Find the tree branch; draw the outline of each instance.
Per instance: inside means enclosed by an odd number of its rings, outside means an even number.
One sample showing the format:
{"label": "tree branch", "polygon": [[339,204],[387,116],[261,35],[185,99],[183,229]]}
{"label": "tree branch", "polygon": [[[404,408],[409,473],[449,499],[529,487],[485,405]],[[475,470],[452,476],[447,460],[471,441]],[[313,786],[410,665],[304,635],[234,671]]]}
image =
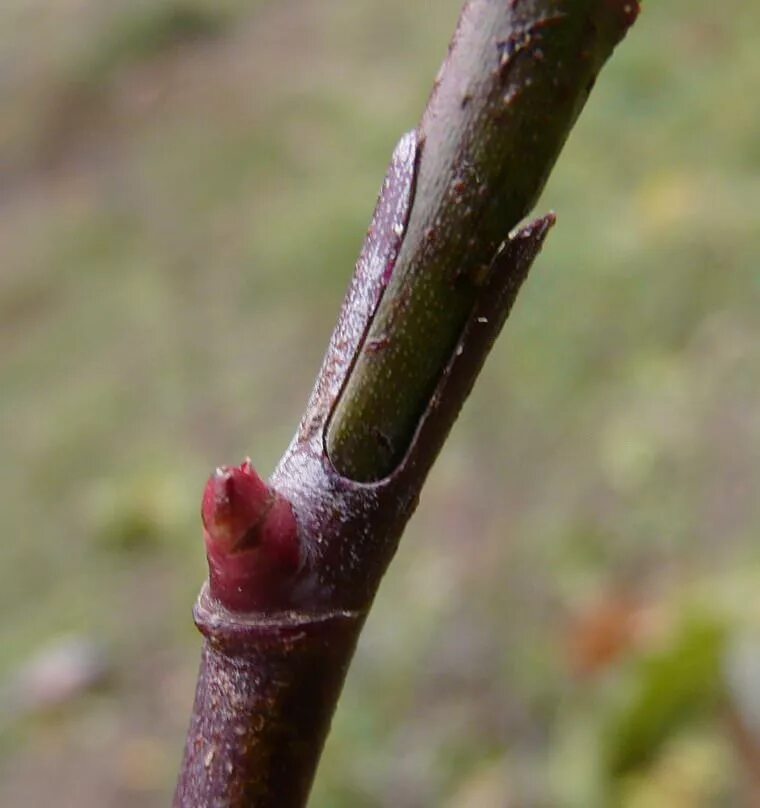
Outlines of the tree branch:
{"label": "tree branch", "polygon": [[533,206],[602,66],[635,17],[636,4],[606,0],[522,0],[518,2],[474,0],[464,7],[448,58],[441,71],[417,133],[421,154],[413,207],[394,271],[330,424],[327,450],[335,467],[346,476],[365,481],[379,479],[389,473],[404,454],[440,374],[456,344],[500,244]]}
{"label": "tree branch", "polygon": [[508,234],[533,203],[601,65],[636,17],[634,0],[472,0],[465,7],[446,62],[417,133],[404,136],[395,151],[351,285],[299,430],[268,484],[259,479],[249,462],[215,471],[205,489],[203,515],[210,575],[194,614],[205,641],[192,719],[174,807],[212,806],[283,808],[304,806],[329,724],[361,628],[430,468],[473,383],[554,220],[550,214]]}

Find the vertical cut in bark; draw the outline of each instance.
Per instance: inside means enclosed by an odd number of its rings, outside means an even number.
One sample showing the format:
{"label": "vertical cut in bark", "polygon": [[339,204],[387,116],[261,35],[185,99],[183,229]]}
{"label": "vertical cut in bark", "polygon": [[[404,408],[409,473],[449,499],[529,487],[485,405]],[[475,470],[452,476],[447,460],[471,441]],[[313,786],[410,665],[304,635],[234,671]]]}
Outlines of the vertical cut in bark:
{"label": "vertical cut in bark", "polygon": [[463,10],[448,57],[441,70],[418,131],[421,154],[413,204],[406,234],[387,289],[329,427],[328,450],[333,464],[343,475],[364,481],[380,479],[391,471],[405,452],[434,387],[458,339],[500,243],[532,208],[604,62],[635,17],[638,4],[605,0],[472,0]]}
{"label": "vertical cut in bark", "polygon": [[534,202],[600,68],[636,17],[637,3],[610,0],[472,0],[465,7],[453,42],[418,130],[403,137],[395,152],[339,319],[297,434],[268,483],[261,482],[249,464],[220,470],[210,479],[202,507],[211,575],[196,605],[195,619],[206,640],[174,808],[297,808],[304,805],[358,635],[427,475],[554,221],[552,214],[515,228]]}

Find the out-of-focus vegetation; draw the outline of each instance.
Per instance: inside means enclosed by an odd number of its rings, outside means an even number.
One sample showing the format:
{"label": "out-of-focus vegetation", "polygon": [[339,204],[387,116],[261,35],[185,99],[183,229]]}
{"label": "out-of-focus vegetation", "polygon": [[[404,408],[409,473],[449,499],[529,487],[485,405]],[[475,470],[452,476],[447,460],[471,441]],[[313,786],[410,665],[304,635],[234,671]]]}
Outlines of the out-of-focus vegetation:
{"label": "out-of-focus vegetation", "polygon": [[[250,453],[261,470],[270,469],[291,436],[316,371],[396,137],[416,123],[456,19],[460,0],[322,2],[6,0],[0,10],[0,407],[2,426],[0,581],[0,801],[1,805],[156,806],[168,804],[190,706],[199,646],[189,610],[204,573],[198,514],[199,495],[209,469]],[[369,806],[525,806],[659,808],[756,804],[760,794],[760,279],[759,12],[752,2],[651,1],[601,78],[538,207],[556,209],[559,221],[436,468],[376,603],[334,724],[312,802],[318,808]]]}

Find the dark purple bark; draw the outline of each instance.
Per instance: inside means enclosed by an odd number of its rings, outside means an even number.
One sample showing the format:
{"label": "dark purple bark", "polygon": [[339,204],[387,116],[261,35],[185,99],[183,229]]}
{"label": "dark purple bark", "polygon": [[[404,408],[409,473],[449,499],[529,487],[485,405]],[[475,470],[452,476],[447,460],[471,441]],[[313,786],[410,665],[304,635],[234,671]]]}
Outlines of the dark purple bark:
{"label": "dark purple bark", "polygon": [[360,614],[348,612],[323,613],[311,616],[298,613],[248,617],[228,612],[204,589],[195,608],[195,620],[205,637],[196,695],[181,778],[175,795],[174,806],[214,808],[225,806],[300,806],[306,803],[318,758],[362,623]]}
{"label": "dark purple bark", "polygon": [[[394,154],[359,261],[306,411],[294,439],[266,487],[247,464],[215,473],[203,498],[207,549],[213,573],[201,594],[194,615],[205,641],[194,706],[174,808],[297,808],[304,805],[358,635],[428,473],[503,324],[555,217],[547,215],[511,233],[512,220],[496,233],[493,222],[487,223],[488,236],[474,244],[476,273],[463,258],[462,273],[445,274],[437,283],[455,296],[463,318],[449,324],[454,335],[419,413],[412,407],[414,428],[390,472],[362,483],[337,471],[327,447],[329,427],[362,412],[351,406],[339,412],[361,355],[370,361],[400,334],[371,332],[381,305],[403,314],[407,303],[396,272],[413,218],[431,215],[417,207],[438,204],[448,228],[471,226],[472,205],[457,212],[472,190],[453,184],[454,193],[435,194],[435,174],[419,199],[417,185],[425,155],[429,172],[437,157],[416,132],[403,137]],[[547,55],[571,53],[575,40],[538,58],[540,79],[548,88],[547,105],[559,85],[563,94],[572,91],[554,135],[542,135],[546,153],[526,168],[540,185],[590,88],[589,82],[635,17],[636,4],[613,0],[509,0],[471,0],[423,122],[422,139],[440,126],[441,110],[467,86],[460,152],[452,146],[457,133],[445,138],[449,156],[470,167],[472,154],[498,140],[493,114],[503,126],[504,104],[493,95],[495,85],[503,92],[503,66],[525,90],[532,86],[530,66],[514,59],[522,50],[537,61],[525,38],[567,17],[567,33],[596,56],[579,55],[576,87],[560,64],[546,66]],[[517,105],[518,146],[530,141],[530,126],[545,125],[552,113],[531,92],[523,114]],[[472,35],[480,48],[484,43],[497,54],[496,69],[458,58]],[[494,42],[476,29],[479,13],[493,26]],[[487,218],[495,218],[487,194],[475,190]],[[423,230],[421,253],[440,258]],[[508,112],[513,113],[511,90],[507,87]],[[509,182],[499,162],[500,183]],[[536,182],[524,183],[535,196]],[[478,131],[486,134],[479,147]],[[350,430],[340,433],[354,441]]]}
{"label": "dark purple bark", "polygon": [[395,244],[394,217],[385,215],[389,199],[399,192],[393,181],[385,185],[367,242],[376,260],[360,260],[305,417],[293,442],[270,482],[292,504],[300,529],[306,561],[288,587],[288,597],[263,613],[241,615],[228,610],[204,587],[195,610],[195,621],[206,638],[193,713],[175,806],[263,806],[303,806],[355,644],[381,578],[396,549],[401,532],[416,505],[426,475],[507,316],[516,295],[555,218],[546,215],[515,234],[493,262],[492,272],[418,429],[409,452],[392,475],[376,483],[361,483],[338,476],[324,451],[324,427],[350,367],[350,357],[364,333],[382,290],[389,252],[372,246]]}

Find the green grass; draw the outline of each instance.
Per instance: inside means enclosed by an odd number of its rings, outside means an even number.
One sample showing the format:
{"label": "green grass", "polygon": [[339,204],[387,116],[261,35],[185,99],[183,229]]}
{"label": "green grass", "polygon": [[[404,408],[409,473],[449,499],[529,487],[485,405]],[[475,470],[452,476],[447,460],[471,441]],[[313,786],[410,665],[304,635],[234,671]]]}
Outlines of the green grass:
{"label": "green grass", "polygon": [[[53,715],[0,723],[2,805],[68,804],[165,806],[171,789],[191,700],[199,647],[189,611],[204,571],[197,507],[205,476],[215,465],[251,455],[262,471],[272,468],[296,424],[326,343],[395,140],[416,123],[453,27],[459,2],[187,3],[37,3],[10,5],[0,25],[0,59],[7,68],[0,86],[0,416],[2,423],[0,586],[0,676],[9,677],[34,651],[65,631],[89,634],[110,651],[117,671],[109,688]],[[727,691],[720,670],[699,692],[709,693],[698,721],[654,721],[641,694],[654,687],[662,704],[689,686],[674,663],[672,689],[645,677],[686,642],[678,627],[703,619],[731,643],[741,635],[758,654],[760,485],[760,344],[757,204],[760,182],[757,13],[750,3],[648,2],[641,19],[603,74],[537,208],[557,210],[559,221],[435,470],[376,604],[340,706],[312,801],[317,808],[394,805],[669,806],[741,804],[741,761],[713,694]],[[601,611],[623,590],[647,616],[644,627],[594,674],[574,674],[569,650],[584,615]],[[638,761],[623,773],[605,765],[610,730],[618,742],[617,760]],[[657,726],[653,758],[643,753],[639,727]]]}

